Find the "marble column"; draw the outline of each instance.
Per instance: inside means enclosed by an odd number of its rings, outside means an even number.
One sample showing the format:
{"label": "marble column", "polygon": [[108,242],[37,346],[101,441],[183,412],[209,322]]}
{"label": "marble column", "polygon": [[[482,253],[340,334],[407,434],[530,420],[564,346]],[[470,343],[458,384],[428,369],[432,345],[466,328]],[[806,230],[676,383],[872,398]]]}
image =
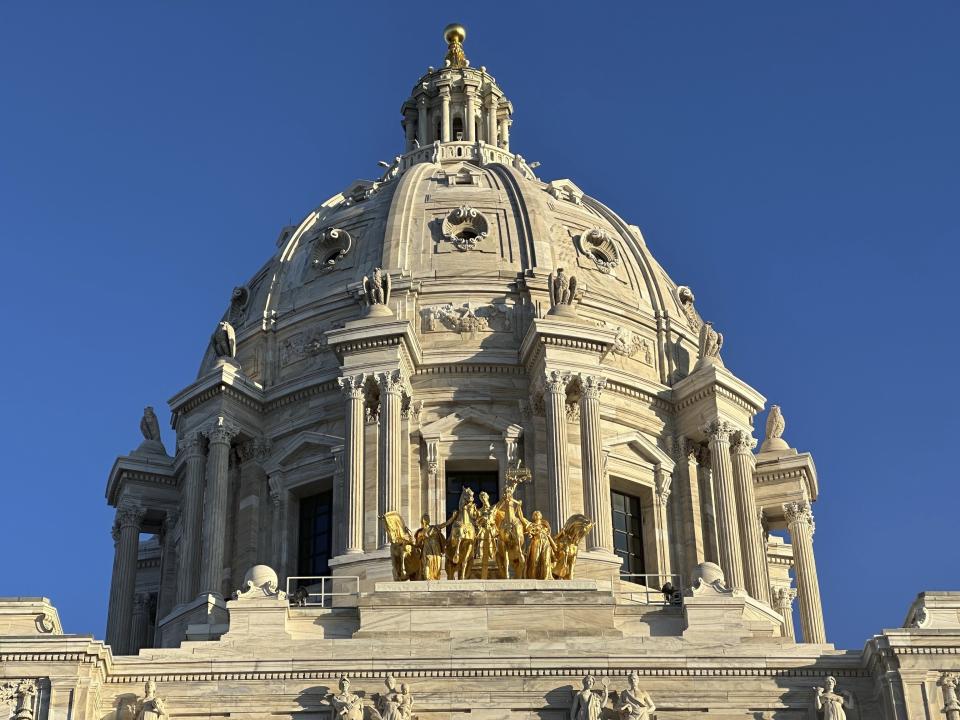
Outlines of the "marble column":
{"label": "marble column", "polygon": [[489,145],[498,146],[498,125],[497,116],[499,103],[495,95],[491,93],[488,97],[487,106],[487,142]]}
{"label": "marble column", "polygon": [[335,519],[332,529],[332,555],[337,556],[344,553],[345,543],[345,528],[342,519],[345,518],[349,500],[346,493],[346,487],[344,473],[344,446],[337,446],[330,449],[334,467],[332,481],[332,512]]}
{"label": "marble column", "polygon": [[821,644],[826,642],[825,632],[818,579],[812,540],[815,528],[815,523],[809,501],[787,503],[783,506],[787,521],[793,549],[796,572],[797,588],[800,605],[800,614],[803,642]]}
{"label": "marble column", "polygon": [[546,418],[547,442],[548,478],[551,505],[549,521],[553,527],[560,527],[570,516],[568,473],[567,423],[566,414],[566,389],[570,378],[569,374],[556,371],[548,371],[545,378],[544,399]]}
{"label": "marble column", "polygon": [[427,112],[427,102],[425,97],[420,96],[417,101],[418,112],[417,133],[417,138],[421,148],[428,144],[428,139],[427,131],[428,127]]}
{"label": "marble column", "polygon": [[129,654],[134,654],[146,647],[147,641],[149,617],[150,595],[146,593],[138,593],[134,600],[133,612],[131,630],[131,637],[129,649]]}
{"label": "marble column", "polygon": [[[379,508],[378,516],[390,511],[400,512],[403,517],[401,489],[402,481],[402,426],[401,407],[406,381],[400,370],[380,373],[377,378],[380,391],[380,424],[378,464]],[[390,543],[384,527],[379,522],[379,547],[387,547]]]}
{"label": "marble column", "polygon": [[229,505],[229,457],[232,440],[238,433],[239,429],[225,417],[218,417],[206,431],[209,442],[203,524],[204,543],[201,557],[200,594],[213,594],[222,596],[224,562]]}
{"label": "marble column", "polygon": [[180,512],[176,510],[167,510],[160,536],[161,544],[161,554],[160,587],[158,593],[156,618],[162,618],[174,608],[177,581],[176,574],[176,556],[175,529],[179,521]]}
{"label": "marble column", "polygon": [[345,414],[345,446],[344,455],[345,475],[344,552],[350,554],[363,552],[364,438],[364,375],[339,378],[340,386],[346,399]]}
{"label": "marble column", "polygon": [[732,462],[737,501],[738,515],[741,525],[742,555],[744,560],[745,582],[747,592],[755,599],[770,605],[769,580],[766,562],[766,544],[756,504],[753,478],[754,456],[751,452],[757,441],[748,433],[741,431],[734,437]]}
{"label": "marble column", "polygon": [[178,549],[177,604],[189,603],[196,597],[198,590],[199,559],[201,552],[201,538],[203,511],[205,457],[204,440],[198,433],[194,433],[180,442],[180,448],[185,454],[185,465],[183,482],[181,520],[182,524]]}
{"label": "marble column", "polygon": [[690,583],[695,566],[706,560],[704,519],[701,509],[701,497],[699,484],[697,454],[699,447],[686,437],[679,437],[674,446],[674,457],[676,464],[674,472],[675,478],[673,485],[678,494],[678,504],[675,508],[677,517],[678,535],[675,541],[681,549],[682,564],[677,570],[682,573],[684,584]]}
{"label": "marble column", "polygon": [[581,391],[580,402],[580,420],[581,454],[584,503],[584,514],[595,523],[588,537],[586,546],[588,550],[601,550],[613,553],[613,545],[609,480],[605,472],[600,421],[600,397],[606,383],[605,377],[585,375],[580,378]]}
{"label": "marble column", "polygon": [[785,587],[777,587],[772,589],[772,605],[774,610],[783,616],[784,622],[783,627],[785,636],[792,639],[796,639],[793,617],[793,601],[796,596],[796,589]]}
{"label": "marble column", "polygon": [[938,679],[938,684],[941,688],[944,703],[943,712],[948,720],[960,720],[960,701],[958,701],[957,690],[960,685],[960,675],[952,672],[946,672]]}
{"label": "marble column", "polygon": [[509,127],[512,121],[508,118],[504,118],[500,123],[500,137],[501,145],[504,150],[509,151]]}
{"label": "marble column", "polygon": [[449,142],[451,139],[451,124],[450,101],[450,91],[446,88],[440,91],[441,105],[441,142]]}
{"label": "marble column", "polygon": [[119,528],[119,539],[117,545],[118,560],[117,565],[118,574],[115,636],[110,640],[115,654],[128,654],[131,646],[133,608],[141,523],[146,511],[138,507],[125,507],[117,510],[117,524]]}
{"label": "marble column", "polygon": [[465,140],[472,142],[476,140],[475,121],[475,100],[474,89],[470,87],[465,88],[466,98],[466,109],[464,126]]}
{"label": "marble column", "polygon": [[105,639],[107,644],[114,645],[117,637],[117,624],[118,620],[117,609],[119,590],[119,576],[120,553],[119,549],[120,531],[116,520],[111,528],[111,533],[114,549],[114,558],[112,570],[107,622]]}
{"label": "marble column", "polygon": [[405,117],[404,123],[406,152],[411,152],[414,148],[414,140],[416,136],[416,122],[414,114],[408,112]]}
{"label": "marble column", "polygon": [[729,440],[734,428],[726,421],[715,421],[703,429],[709,440],[709,444],[712,476],[716,493],[715,504],[720,563],[728,587],[741,590],[745,588],[736,502]]}

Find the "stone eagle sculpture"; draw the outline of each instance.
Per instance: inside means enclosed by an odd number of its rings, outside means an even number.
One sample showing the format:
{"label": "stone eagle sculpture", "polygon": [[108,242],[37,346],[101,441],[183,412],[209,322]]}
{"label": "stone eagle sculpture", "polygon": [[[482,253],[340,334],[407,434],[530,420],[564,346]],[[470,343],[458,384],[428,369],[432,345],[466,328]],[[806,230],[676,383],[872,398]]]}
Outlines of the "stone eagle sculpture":
{"label": "stone eagle sculpture", "polygon": [[716,365],[722,367],[723,363],[720,357],[720,351],[723,345],[723,335],[715,330],[711,322],[705,322],[700,326],[699,339],[699,359],[695,367],[695,370],[711,365]]}
{"label": "stone eagle sculpture", "polygon": [[232,325],[226,321],[221,321],[211,337],[211,346],[217,358],[236,358],[236,334]]}
{"label": "stone eagle sculpture", "polygon": [[146,406],[140,424],[140,429],[145,440],[150,441],[161,441],[161,437],[159,423],[152,406]]}
{"label": "stone eagle sculpture", "polygon": [[778,439],[782,438],[785,428],[785,420],[779,405],[772,405],[766,423],[766,439]]}
{"label": "stone eagle sculpture", "polygon": [[390,275],[384,272],[381,267],[376,267],[372,274],[363,278],[362,285],[364,294],[368,307],[368,312],[375,315],[387,315],[391,313],[389,306],[392,286]]}
{"label": "stone eagle sculpture", "polygon": [[567,275],[563,267],[558,267],[556,273],[550,273],[548,280],[548,288],[550,296],[551,314],[574,314],[577,300],[576,296],[578,285],[576,277]]}

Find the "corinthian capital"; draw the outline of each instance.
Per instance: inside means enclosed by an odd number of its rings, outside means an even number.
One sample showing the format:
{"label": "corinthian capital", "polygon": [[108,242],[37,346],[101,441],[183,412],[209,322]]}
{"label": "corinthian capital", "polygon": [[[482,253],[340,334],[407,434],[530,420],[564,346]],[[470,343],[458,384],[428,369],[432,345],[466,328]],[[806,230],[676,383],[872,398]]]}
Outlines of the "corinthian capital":
{"label": "corinthian capital", "polygon": [[239,426],[229,418],[224,416],[218,416],[205,428],[204,432],[211,443],[230,444],[235,437],[239,434],[240,430]]}
{"label": "corinthian capital", "polygon": [[757,446],[757,441],[752,437],[748,431],[741,430],[734,435],[732,443],[732,448],[734,452],[739,453],[751,454],[752,449]]}
{"label": "corinthian capital", "polygon": [[788,525],[801,524],[805,524],[809,526],[812,535],[815,529],[815,522],[810,503],[807,501],[800,501],[798,502],[791,502],[783,504],[783,508]]}
{"label": "corinthian capital", "polygon": [[378,374],[377,381],[382,392],[398,395],[403,393],[408,384],[407,378],[400,369],[387,372],[382,372]]}
{"label": "corinthian capital", "polygon": [[197,432],[191,432],[179,439],[177,443],[177,452],[189,457],[203,454],[203,438],[201,434]]}
{"label": "corinthian capital", "polygon": [[359,373],[358,375],[346,376],[338,378],[338,383],[341,389],[346,396],[351,399],[357,399],[363,396],[364,385],[366,377]]}
{"label": "corinthian capital", "polygon": [[735,429],[729,422],[720,420],[715,420],[701,427],[702,432],[706,435],[711,442],[717,442],[728,443],[731,435],[734,433]]}
{"label": "corinthian capital", "polygon": [[597,400],[600,396],[605,388],[606,384],[606,378],[601,376],[593,375],[585,375],[581,374],[579,378],[582,400]]}
{"label": "corinthian capital", "polygon": [[116,515],[116,525],[121,529],[128,527],[134,527],[139,528],[146,513],[145,509],[131,506],[118,508]]}
{"label": "corinthian capital", "polygon": [[772,598],[775,608],[782,611],[788,611],[791,607],[797,593],[796,589],[788,587],[781,586],[772,588]]}
{"label": "corinthian capital", "polygon": [[569,384],[571,378],[570,373],[555,370],[546,372],[544,379],[544,388],[546,393],[559,394],[565,394],[567,385]]}
{"label": "corinthian capital", "polygon": [[949,687],[956,691],[960,685],[960,674],[953,672],[944,672],[938,680],[938,684],[943,687]]}

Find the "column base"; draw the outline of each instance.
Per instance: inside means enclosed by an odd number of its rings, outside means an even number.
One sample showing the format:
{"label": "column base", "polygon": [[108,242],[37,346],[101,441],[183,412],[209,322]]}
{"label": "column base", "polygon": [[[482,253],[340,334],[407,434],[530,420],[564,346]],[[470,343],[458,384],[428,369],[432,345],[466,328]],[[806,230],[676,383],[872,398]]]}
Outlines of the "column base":
{"label": "column base", "polygon": [[202,594],[193,601],[176,606],[170,613],[158,622],[156,647],[177,648],[185,640],[216,640],[229,629],[229,614],[223,598],[214,594]]}

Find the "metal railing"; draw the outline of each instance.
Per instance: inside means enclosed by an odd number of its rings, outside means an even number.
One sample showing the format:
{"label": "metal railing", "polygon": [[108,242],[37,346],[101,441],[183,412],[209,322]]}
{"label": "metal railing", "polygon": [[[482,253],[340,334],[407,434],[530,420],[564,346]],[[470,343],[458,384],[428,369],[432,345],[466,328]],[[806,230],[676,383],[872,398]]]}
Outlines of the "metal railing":
{"label": "metal railing", "polygon": [[[682,604],[683,589],[681,576],[677,574],[656,574],[620,573],[621,582],[616,593],[621,602],[652,605],[678,606]],[[635,589],[627,585],[637,585]]]}
{"label": "metal railing", "polygon": [[299,607],[348,608],[356,607],[359,596],[359,576],[289,576],[286,582],[286,591],[291,606]]}

